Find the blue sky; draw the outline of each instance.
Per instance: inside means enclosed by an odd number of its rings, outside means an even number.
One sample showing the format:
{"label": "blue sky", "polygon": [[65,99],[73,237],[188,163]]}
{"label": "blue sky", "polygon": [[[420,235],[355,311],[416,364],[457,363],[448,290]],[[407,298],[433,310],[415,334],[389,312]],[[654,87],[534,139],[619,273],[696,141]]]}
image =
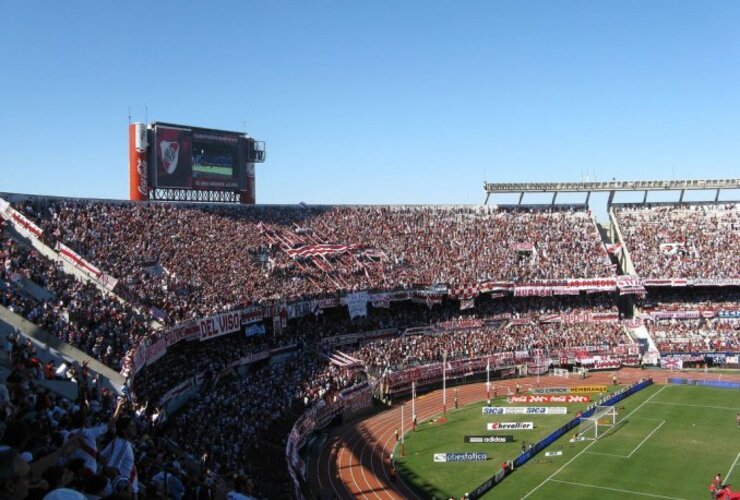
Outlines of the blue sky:
{"label": "blue sky", "polygon": [[267,142],[269,160],[257,169],[257,200],[266,203],[482,203],[484,174],[489,181],[577,181],[586,176],[597,179],[740,178],[740,1],[630,1],[282,2],[278,1],[190,2],[47,2],[3,0],[0,5],[0,191],[114,198],[128,197],[127,129],[129,106],[134,121],[155,120],[243,131]]}

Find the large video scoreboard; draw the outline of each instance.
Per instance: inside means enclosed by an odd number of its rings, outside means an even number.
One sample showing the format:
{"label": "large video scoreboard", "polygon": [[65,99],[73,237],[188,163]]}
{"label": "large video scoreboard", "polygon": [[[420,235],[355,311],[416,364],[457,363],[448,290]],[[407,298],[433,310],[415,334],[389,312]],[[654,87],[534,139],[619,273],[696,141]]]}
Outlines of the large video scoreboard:
{"label": "large video scoreboard", "polygon": [[[253,139],[242,133],[156,122],[149,125],[135,123],[130,126],[131,174],[131,200],[162,199],[189,201],[227,201],[222,192],[233,193],[240,203],[255,204],[255,173],[254,164],[263,162],[265,158],[264,143]],[[210,192],[215,196],[203,196]]]}

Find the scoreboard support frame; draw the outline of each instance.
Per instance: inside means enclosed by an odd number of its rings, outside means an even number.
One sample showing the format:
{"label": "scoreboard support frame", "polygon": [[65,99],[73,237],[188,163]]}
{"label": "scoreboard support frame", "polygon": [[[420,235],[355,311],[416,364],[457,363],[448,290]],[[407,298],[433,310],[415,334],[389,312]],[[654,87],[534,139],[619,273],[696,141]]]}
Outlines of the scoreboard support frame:
{"label": "scoreboard support frame", "polygon": [[150,191],[149,199],[155,201],[189,202],[206,203],[240,203],[240,192],[201,190],[170,188],[159,188]]}

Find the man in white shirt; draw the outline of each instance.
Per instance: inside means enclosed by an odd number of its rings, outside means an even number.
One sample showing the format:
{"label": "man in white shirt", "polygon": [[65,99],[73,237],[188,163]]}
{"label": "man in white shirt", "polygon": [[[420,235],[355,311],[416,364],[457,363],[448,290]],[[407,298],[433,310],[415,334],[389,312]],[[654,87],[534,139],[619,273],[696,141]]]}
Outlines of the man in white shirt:
{"label": "man in white shirt", "polygon": [[74,429],[69,432],[68,436],[75,435],[79,437],[80,447],[73,453],[72,458],[80,458],[84,460],[86,469],[87,467],[92,475],[98,473],[98,454],[97,439],[108,431],[114,429],[122,408],[123,400],[120,400],[108,424],[101,424],[90,427],[86,427],[86,415],[84,411],[78,411],[72,415],[72,424]]}
{"label": "man in white shirt", "polygon": [[136,495],[139,490],[139,486],[132,441],[137,436],[137,430],[135,422],[128,416],[119,417],[116,423],[116,437],[100,454],[101,465],[104,464],[107,469],[121,477],[128,480],[132,492]]}

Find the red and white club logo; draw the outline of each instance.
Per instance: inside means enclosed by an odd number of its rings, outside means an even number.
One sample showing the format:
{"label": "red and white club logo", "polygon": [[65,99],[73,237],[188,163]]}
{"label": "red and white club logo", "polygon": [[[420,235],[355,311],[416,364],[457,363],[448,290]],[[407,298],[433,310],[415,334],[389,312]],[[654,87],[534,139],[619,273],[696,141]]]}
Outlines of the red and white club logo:
{"label": "red and white club logo", "polygon": [[179,143],[177,142],[163,140],[160,143],[162,165],[168,174],[173,174],[177,167],[179,154]]}

